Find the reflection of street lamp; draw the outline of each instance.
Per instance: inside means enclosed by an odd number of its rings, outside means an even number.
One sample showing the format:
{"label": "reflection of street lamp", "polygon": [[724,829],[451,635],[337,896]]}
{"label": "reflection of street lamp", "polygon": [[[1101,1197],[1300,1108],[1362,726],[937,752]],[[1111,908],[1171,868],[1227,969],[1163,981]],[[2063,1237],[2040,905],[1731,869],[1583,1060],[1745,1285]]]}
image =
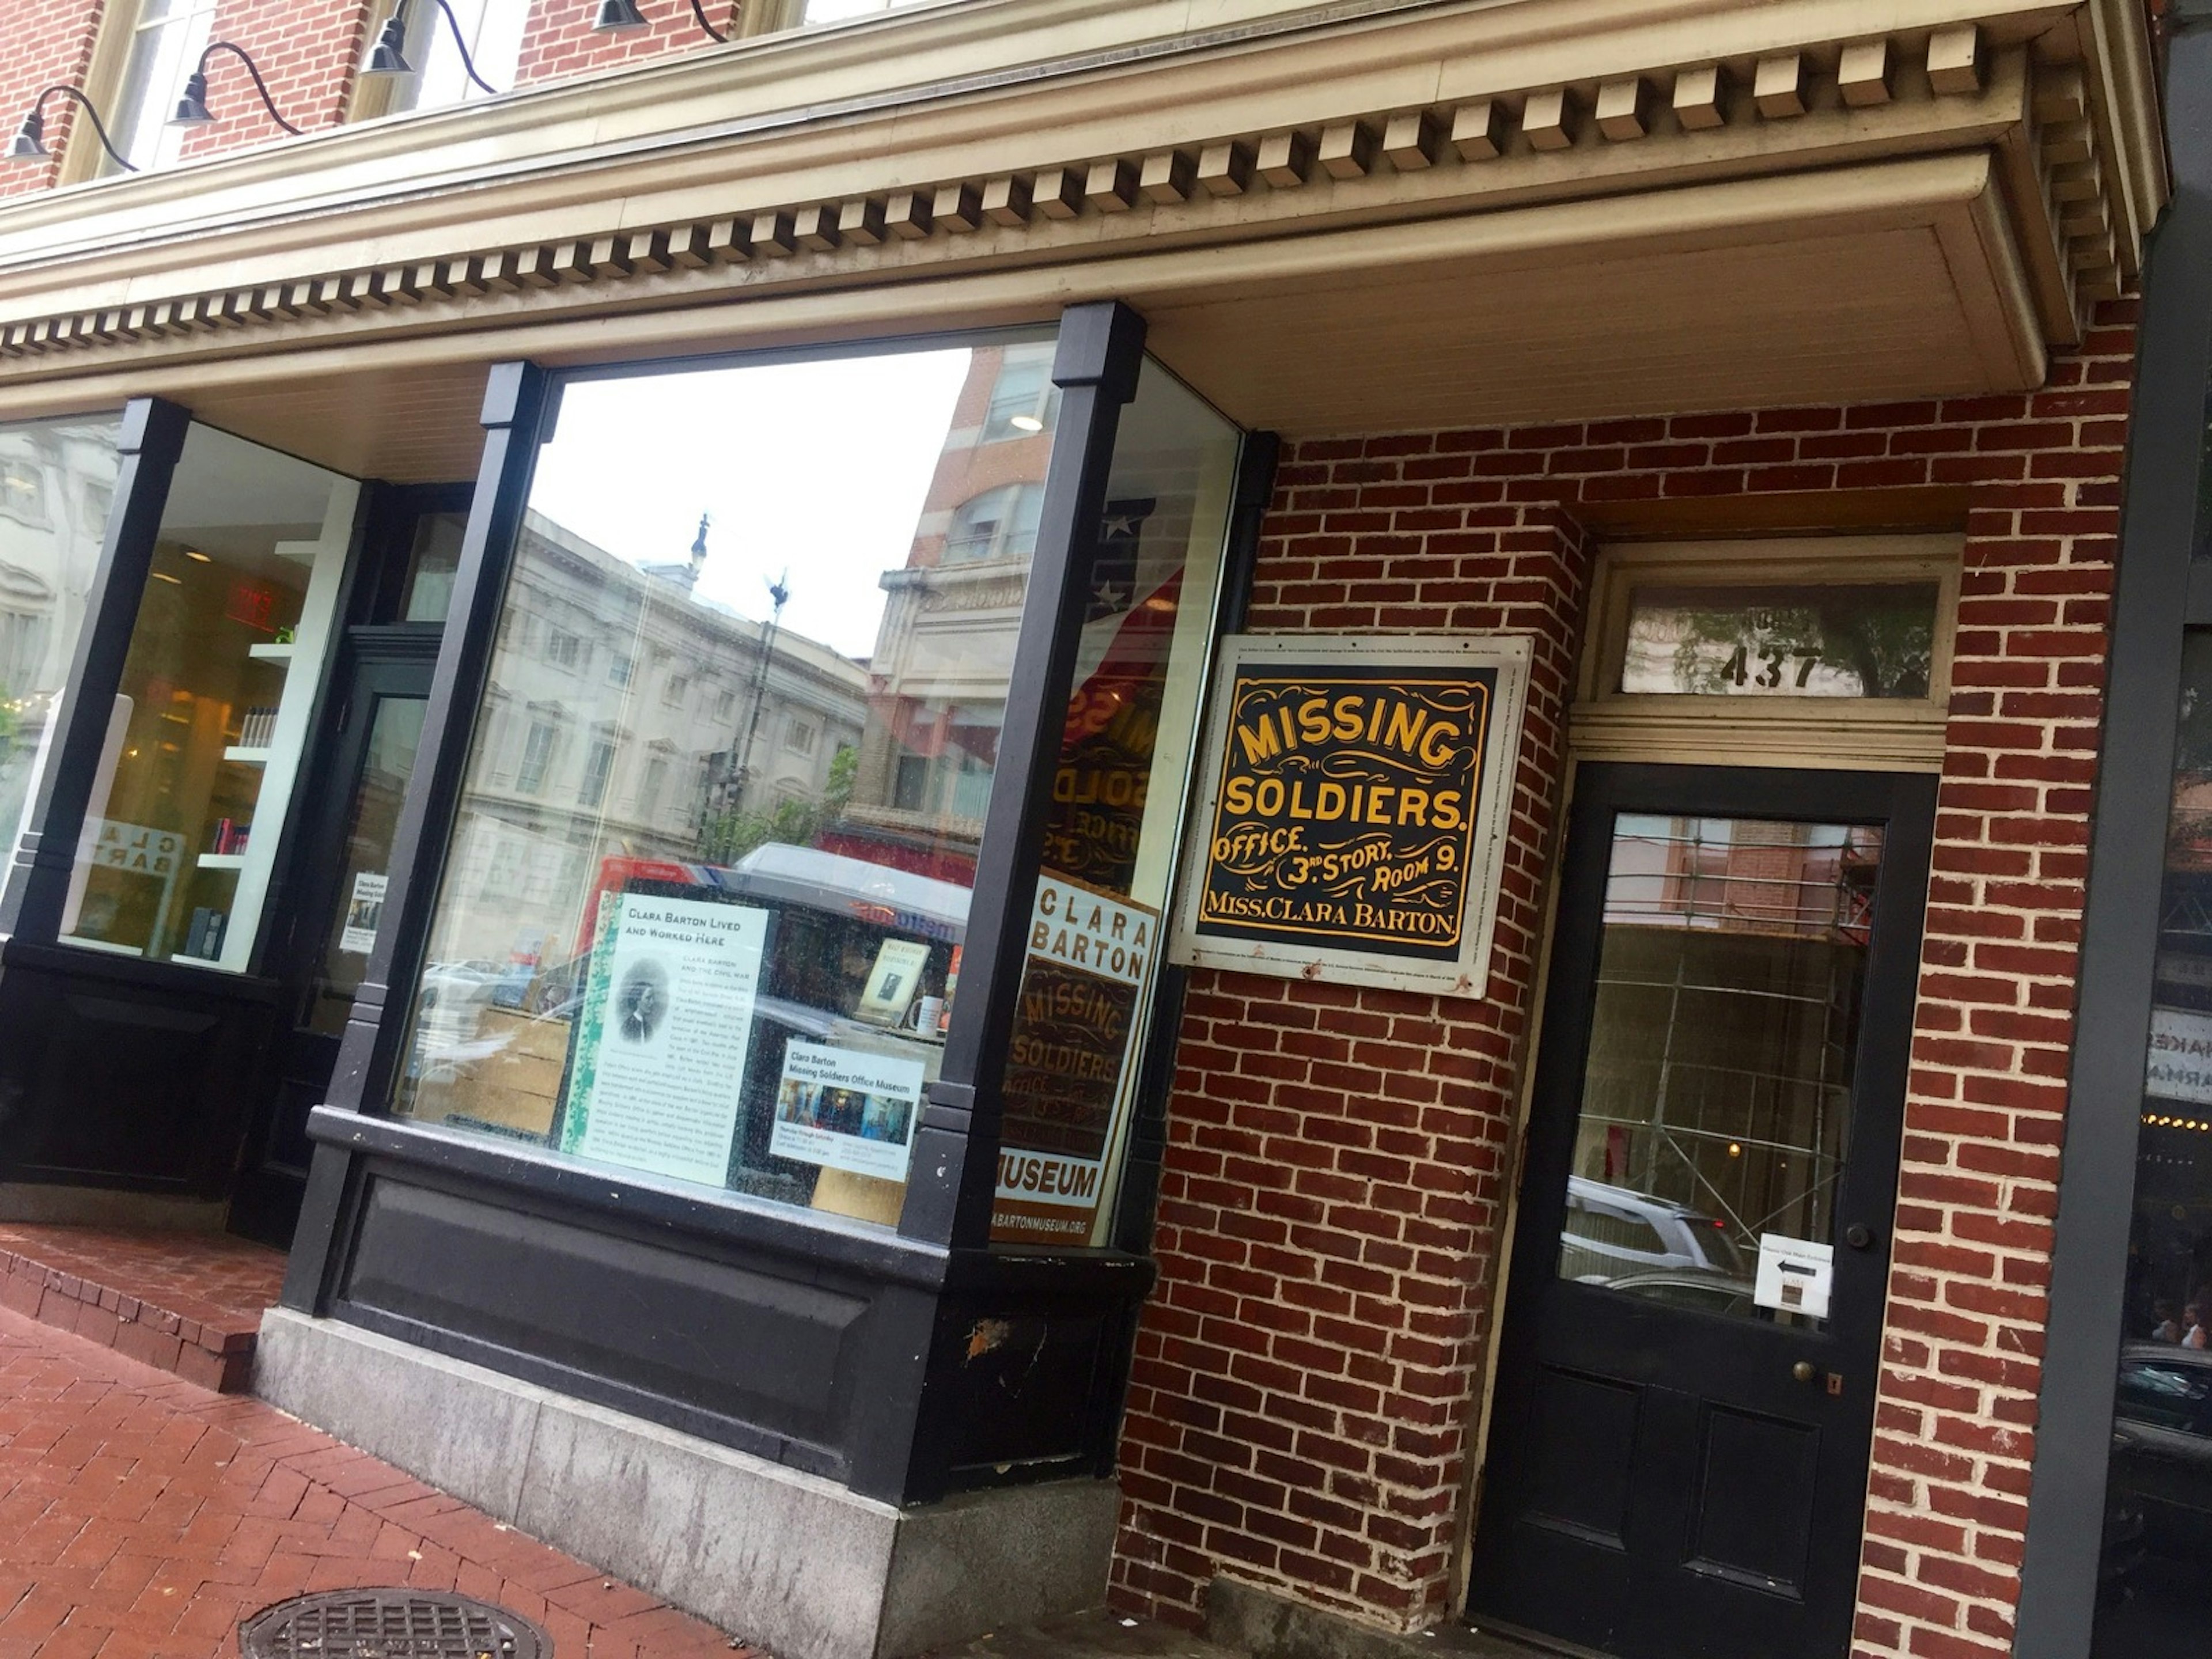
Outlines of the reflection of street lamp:
{"label": "reflection of street lamp", "polygon": [[750,758],[763,707],[769,667],[780,623],[781,614],[790,596],[787,570],[768,586],[772,603],[771,617],[763,626],[760,639],[760,651],[756,670],[751,705],[744,740],[736,757],[734,787],[731,805],[733,809],[742,802],[751,775]]}

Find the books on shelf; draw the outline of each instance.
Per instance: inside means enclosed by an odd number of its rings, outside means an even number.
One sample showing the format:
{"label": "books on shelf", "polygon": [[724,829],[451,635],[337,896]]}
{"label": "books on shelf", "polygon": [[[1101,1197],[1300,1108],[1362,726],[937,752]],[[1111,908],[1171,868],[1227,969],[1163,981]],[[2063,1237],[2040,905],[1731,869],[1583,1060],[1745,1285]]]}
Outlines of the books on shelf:
{"label": "books on shelf", "polygon": [[248,708],[245,712],[235,747],[251,750],[266,749],[272,745],[279,709],[273,706]]}
{"label": "books on shelf", "polygon": [[204,907],[194,909],[185,940],[183,955],[212,960],[220,957],[227,913],[210,908]]}
{"label": "books on shelf", "polygon": [[240,823],[233,818],[219,818],[215,824],[212,853],[219,857],[242,854],[247,850],[251,825]]}

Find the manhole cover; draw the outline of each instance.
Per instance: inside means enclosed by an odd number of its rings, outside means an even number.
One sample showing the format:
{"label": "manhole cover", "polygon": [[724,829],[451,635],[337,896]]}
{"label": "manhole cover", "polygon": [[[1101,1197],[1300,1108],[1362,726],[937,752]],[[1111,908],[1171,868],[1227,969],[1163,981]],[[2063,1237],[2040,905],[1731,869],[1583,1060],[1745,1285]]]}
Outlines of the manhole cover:
{"label": "manhole cover", "polygon": [[296,1597],[266,1608],[243,1623],[239,1632],[241,1659],[552,1659],[553,1644],[541,1629],[514,1613],[468,1597],[399,1589],[369,1589],[319,1593]]}

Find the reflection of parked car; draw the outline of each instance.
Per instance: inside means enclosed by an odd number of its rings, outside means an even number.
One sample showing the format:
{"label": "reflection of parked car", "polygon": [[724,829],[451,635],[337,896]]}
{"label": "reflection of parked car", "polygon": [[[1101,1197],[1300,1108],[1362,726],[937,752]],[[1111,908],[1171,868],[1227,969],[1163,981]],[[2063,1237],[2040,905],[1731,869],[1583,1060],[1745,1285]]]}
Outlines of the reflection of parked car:
{"label": "reflection of parked car", "polygon": [[1570,1177],[1563,1231],[1560,1277],[1588,1282],[1609,1283],[1626,1274],[1669,1268],[1683,1268],[1741,1276],[1744,1268],[1739,1254],[1720,1220],[1671,1201],[1580,1177]]}
{"label": "reflection of parked car", "polygon": [[2142,1512],[2146,1547],[2157,1554],[2196,1556],[2212,1547],[2212,1352],[2157,1342],[2135,1341],[2125,1344],[2121,1356],[2111,1465],[2115,1499]]}
{"label": "reflection of parked car", "polygon": [[1674,1306],[1719,1314],[1771,1320],[1773,1315],[1754,1304],[1754,1284],[1751,1279],[1714,1269],[1680,1268],[1628,1274],[1605,1281],[1606,1287]]}

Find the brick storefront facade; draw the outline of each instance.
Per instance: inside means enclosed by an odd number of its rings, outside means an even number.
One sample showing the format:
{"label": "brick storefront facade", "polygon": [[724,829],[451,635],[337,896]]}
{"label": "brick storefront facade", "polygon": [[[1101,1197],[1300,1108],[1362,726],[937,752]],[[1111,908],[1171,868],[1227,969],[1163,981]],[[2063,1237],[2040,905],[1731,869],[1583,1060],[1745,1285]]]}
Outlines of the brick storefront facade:
{"label": "brick storefront facade", "polygon": [[[371,17],[389,10],[364,0],[222,0],[215,15],[211,39],[236,41],[252,53],[278,112],[295,125],[309,133],[343,121],[359,63],[367,49]],[[186,159],[283,137],[261,105],[245,66],[231,53],[217,53],[208,68],[210,107],[218,117],[217,124],[186,134],[182,153]]]}
{"label": "brick storefront facade", "polygon": [[[700,27],[687,0],[656,0],[642,8],[652,24],[647,29],[605,33],[592,27],[596,8],[589,4],[549,3],[538,0],[530,9],[520,49],[516,80],[519,86],[535,85],[580,74],[596,72],[647,59],[710,46],[712,43]],[[733,37],[741,21],[740,0],[702,0],[706,18],[719,33]]]}
{"label": "brick storefront facade", "polygon": [[[44,88],[57,85],[80,86],[88,70],[105,0],[26,0],[0,32],[0,108],[12,124]],[[19,163],[0,168],[0,197],[50,189],[58,179],[59,161],[80,113],[76,105],[64,97],[51,100],[46,112],[46,137],[53,159],[41,163]]]}
{"label": "brick storefront facade", "polygon": [[1399,1629],[1433,1622],[1450,1600],[1507,1210],[1504,1188],[1564,756],[1561,720],[1591,550],[1607,532],[1693,535],[1759,525],[1964,528],[1965,565],[1909,1098],[1855,1651],[1961,1659],[2008,1651],[2033,1442],[2043,1320],[2133,349],[2133,305],[2118,301],[2034,394],[1302,442],[1286,450],[1253,595],[1252,631],[1495,630],[1532,634],[1538,647],[1491,999],[1477,1003],[1204,972],[1193,981],[1173,1101],[1158,1238],[1163,1276],[1138,1350],[1124,1448],[1125,1507],[1115,1589],[1123,1605],[1194,1625],[1216,1571]]}

